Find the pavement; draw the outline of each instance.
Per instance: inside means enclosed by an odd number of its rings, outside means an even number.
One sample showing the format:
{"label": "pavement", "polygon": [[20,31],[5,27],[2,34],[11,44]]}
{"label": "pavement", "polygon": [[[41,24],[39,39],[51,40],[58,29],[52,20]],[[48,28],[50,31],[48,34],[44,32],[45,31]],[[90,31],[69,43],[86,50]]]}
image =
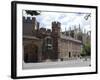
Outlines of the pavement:
{"label": "pavement", "polygon": [[53,62],[52,63],[49,59],[44,62],[38,63],[24,63],[23,61],[23,69],[35,69],[48,68],[54,68],[67,67],[80,67],[91,66],[91,59],[89,58],[85,59],[87,58],[83,58],[81,59],[70,60],[62,61],[58,61],[60,60]]}

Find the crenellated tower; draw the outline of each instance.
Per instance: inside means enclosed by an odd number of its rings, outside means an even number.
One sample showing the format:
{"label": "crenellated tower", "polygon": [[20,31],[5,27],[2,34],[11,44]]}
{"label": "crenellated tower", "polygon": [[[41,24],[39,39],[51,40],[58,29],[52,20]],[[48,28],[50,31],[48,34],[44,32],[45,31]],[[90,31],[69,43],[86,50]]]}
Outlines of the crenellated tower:
{"label": "crenellated tower", "polygon": [[25,17],[21,18],[23,19],[23,35],[33,35],[35,32],[36,22],[36,18],[35,17],[29,18],[31,17]]}
{"label": "crenellated tower", "polygon": [[55,37],[60,37],[60,31],[61,23],[59,22],[54,21],[53,23],[52,21],[52,36]]}
{"label": "crenellated tower", "polygon": [[53,40],[53,53],[54,57],[52,58],[57,59],[58,59],[59,52],[58,51],[58,38],[60,38],[60,31],[61,23],[59,22],[54,22],[56,21],[52,22],[52,31],[51,35]]}

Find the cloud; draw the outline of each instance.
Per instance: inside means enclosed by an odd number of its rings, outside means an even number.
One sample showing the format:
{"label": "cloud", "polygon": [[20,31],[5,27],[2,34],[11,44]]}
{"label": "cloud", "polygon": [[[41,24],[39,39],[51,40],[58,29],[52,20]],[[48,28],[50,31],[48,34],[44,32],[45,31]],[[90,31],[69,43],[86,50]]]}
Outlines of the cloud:
{"label": "cloud", "polygon": [[[88,20],[85,20],[84,17],[88,14],[81,14],[80,16],[76,16],[72,19],[74,20],[69,21],[67,25],[67,26],[71,26],[76,25],[76,27],[79,27],[80,24],[81,29],[85,29],[84,28],[88,30],[91,30],[89,29],[90,27],[89,28],[91,19],[89,16]],[[86,28],[84,27],[87,26]]]}
{"label": "cloud", "polygon": [[[73,27],[74,26],[79,27],[79,23],[80,25],[80,26],[83,30],[85,27],[86,30],[90,30],[91,25],[90,27],[91,17],[87,18],[89,19],[87,20],[86,21],[84,17],[88,14],[83,13],[85,14],[81,13],[66,13],[68,12],[64,13],[62,13],[58,12],[60,13],[56,12],[41,12],[41,14],[37,16],[36,17],[37,21],[40,22],[40,27],[43,27],[51,29],[51,26],[53,25],[51,25],[53,21],[59,21],[61,24],[61,28],[63,32],[65,29],[65,27],[67,31],[69,28],[69,27]],[[23,16],[24,14],[26,16],[25,12],[23,12]]]}

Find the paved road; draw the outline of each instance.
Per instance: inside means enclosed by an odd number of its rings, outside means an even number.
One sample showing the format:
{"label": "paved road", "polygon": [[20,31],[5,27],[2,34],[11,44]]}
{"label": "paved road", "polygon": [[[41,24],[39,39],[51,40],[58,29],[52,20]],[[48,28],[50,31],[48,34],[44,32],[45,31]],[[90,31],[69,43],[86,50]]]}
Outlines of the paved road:
{"label": "paved road", "polygon": [[23,69],[34,69],[47,68],[53,68],[66,67],[81,67],[90,66],[91,64],[91,60],[89,59],[84,60],[86,59],[78,59],[76,60],[70,60],[64,61],[50,62],[50,61],[39,63],[24,63],[23,61]]}

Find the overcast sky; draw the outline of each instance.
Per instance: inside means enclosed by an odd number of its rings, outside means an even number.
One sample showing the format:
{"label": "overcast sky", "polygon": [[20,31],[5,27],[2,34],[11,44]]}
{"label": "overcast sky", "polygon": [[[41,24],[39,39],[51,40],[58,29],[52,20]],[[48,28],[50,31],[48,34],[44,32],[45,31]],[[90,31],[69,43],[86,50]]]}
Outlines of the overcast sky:
{"label": "overcast sky", "polygon": [[[79,24],[82,30],[85,29],[87,30],[85,31],[89,31],[91,27],[90,22],[91,19],[90,14],[86,13],[72,13],[68,12],[64,13],[58,12],[41,12],[41,14],[37,16],[36,15],[36,19],[39,23],[40,21],[40,27],[43,27],[51,29],[51,23],[54,21],[59,21],[61,24],[61,30],[64,31],[65,31],[65,27],[67,31],[68,30],[70,26],[72,30],[74,27],[75,25],[77,29],[79,26]],[[27,15],[24,11],[23,15],[25,16],[29,16],[31,15]],[[87,17],[87,21],[86,19]]]}

